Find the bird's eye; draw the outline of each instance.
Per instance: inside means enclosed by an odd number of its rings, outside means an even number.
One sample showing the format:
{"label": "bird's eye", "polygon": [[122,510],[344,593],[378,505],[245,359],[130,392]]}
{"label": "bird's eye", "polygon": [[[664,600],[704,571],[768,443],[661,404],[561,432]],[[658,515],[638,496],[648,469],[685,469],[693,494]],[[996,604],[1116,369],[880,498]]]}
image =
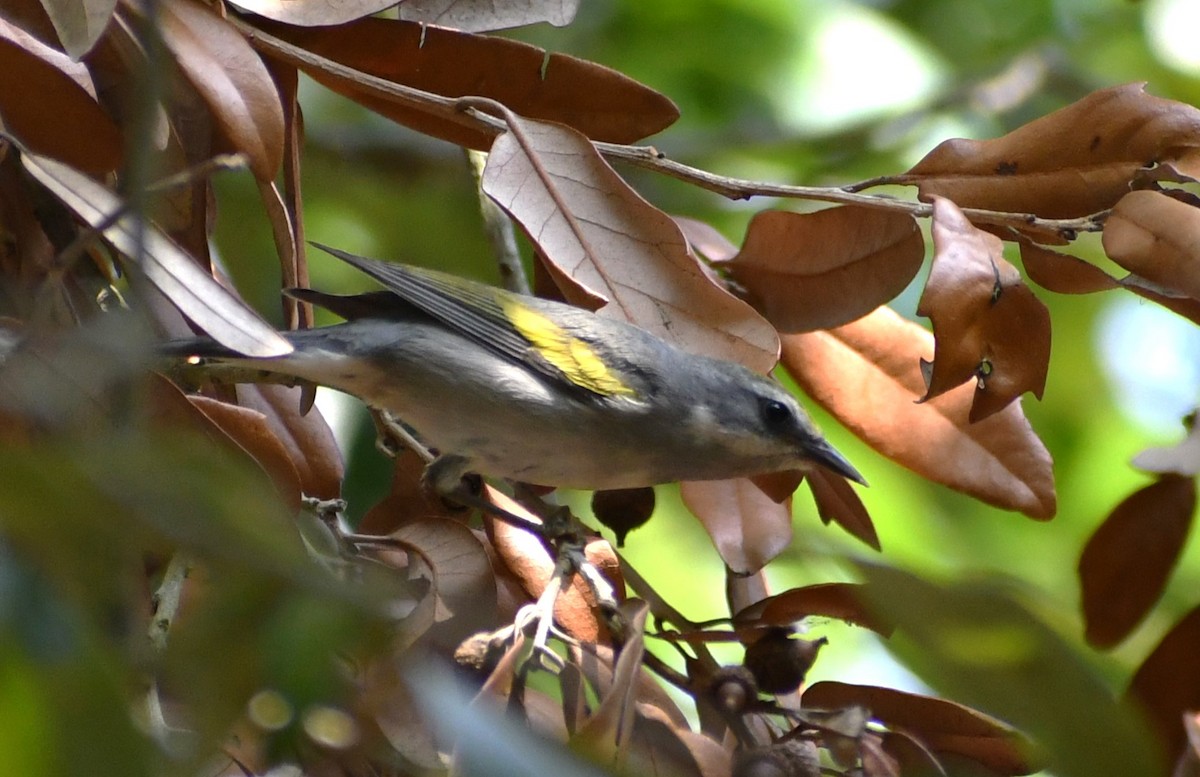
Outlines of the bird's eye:
{"label": "bird's eye", "polygon": [[792,420],[792,412],[788,406],[777,400],[768,399],[763,401],[762,406],[762,413],[764,421],[770,426],[775,427],[784,426]]}

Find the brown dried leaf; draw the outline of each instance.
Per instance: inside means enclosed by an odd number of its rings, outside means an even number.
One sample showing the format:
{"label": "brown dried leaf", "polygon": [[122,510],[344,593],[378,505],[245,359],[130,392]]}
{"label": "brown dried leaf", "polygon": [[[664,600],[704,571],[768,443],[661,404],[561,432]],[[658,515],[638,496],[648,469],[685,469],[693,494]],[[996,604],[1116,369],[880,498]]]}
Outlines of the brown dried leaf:
{"label": "brown dried leaf", "polygon": [[846,205],[806,214],[783,211],[766,211],[756,214],[750,224],[741,251],[726,265],[735,280],[749,291],[749,299],[778,330],[785,332],[803,332],[832,327],[853,321],[898,295],[919,271],[924,257],[924,241],[915,221],[909,214]]}
{"label": "brown dried leaf", "polygon": [[1110,648],[1125,639],[1157,602],[1178,559],[1191,526],[1196,502],[1195,481],[1190,477],[1168,475],[1137,491],[1118,504],[1088,541],[1081,555],[1078,569],[1081,586],[1081,600],[1087,642],[1097,648]]}
{"label": "brown dried leaf", "polygon": [[865,605],[861,596],[862,584],[844,583],[824,583],[792,589],[764,599],[749,607],[738,612],[733,618],[734,626],[741,627],[754,625],[786,627],[811,616],[836,618],[845,622],[871,629],[888,638],[894,629],[893,625],[881,619],[875,611]]}
{"label": "brown dried leaf", "polygon": [[734,480],[685,482],[680,484],[680,495],[684,503],[705,527],[726,566],[738,574],[745,575],[755,573],[787,548],[792,538],[791,502],[777,503],[746,478]]}
{"label": "brown dried leaf", "polygon": [[804,706],[831,709],[860,705],[870,710],[871,717],[892,728],[910,733],[936,754],[947,753],[965,756],[1002,775],[1025,775],[1037,770],[1025,755],[1031,744],[1011,727],[974,709],[943,699],[882,687],[825,681],[816,683],[805,690],[802,699]]}
{"label": "brown dried leaf", "polygon": [[[885,754],[895,761],[901,772],[901,776],[911,774],[946,777],[947,773],[940,761],[921,741],[905,732],[895,731],[888,731],[883,734],[881,745]],[[978,777],[989,777],[986,775],[978,775]]]}
{"label": "brown dried leaf", "polygon": [[422,485],[421,479],[426,465],[415,452],[405,449],[394,458],[391,488],[388,495],[369,509],[358,526],[358,531],[364,534],[386,534],[409,522],[431,517],[451,518],[456,514],[443,501]]}
{"label": "brown dried leaf", "polygon": [[854,489],[846,479],[823,470],[814,470],[808,474],[808,482],[822,522],[827,525],[831,522],[835,522],[853,536],[877,551],[881,550],[880,541],[869,514]]}
{"label": "brown dried leaf", "polygon": [[[138,257],[138,236],[142,238],[141,262],[138,266],[148,280],[187,316],[220,343],[242,354],[263,357],[286,355],[293,347],[269,324],[237,297],[209,275],[190,257],[151,224],[138,225],[123,201],[107,188],[68,166],[47,158],[24,153],[21,161],[27,171],[65,205],[94,228],[108,224],[103,234],[120,252],[131,259]],[[127,214],[110,225],[110,217],[119,213]]]}
{"label": "brown dried leaf", "polygon": [[[535,598],[541,595],[554,572],[554,562],[546,548],[539,539],[528,532],[501,521],[488,519],[486,523],[493,546],[504,566],[516,576],[530,596]],[[560,593],[555,603],[555,620],[568,634],[582,641],[606,643],[610,640],[607,629],[596,613],[594,597],[582,579],[577,575],[572,578],[570,586]],[[586,556],[613,584],[618,597],[623,596],[624,588],[616,555],[605,539],[595,539],[584,548]],[[484,485],[487,498],[500,508],[535,522],[541,522],[516,502],[489,485]]]}
{"label": "brown dried leaf", "polygon": [[1129,191],[1129,184],[1140,168],[1156,162],[1169,162],[1186,174],[1195,174],[1200,167],[1200,110],[1191,106],[1145,94],[1144,84],[1129,84],[1097,91],[1072,104],[995,139],[981,141],[954,139],[943,142],[905,174],[918,184],[923,201],[940,194],[965,207],[1034,214],[1048,218],[1079,218],[1111,207]]}
{"label": "brown dried leaf", "polygon": [[315,26],[334,26],[343,24],[378,13],[397,4],[397,0],[338,0],[338,2],[324,2],[320,0],[299,1],[295,0],[237,0],[231,4],[238,8],[272,20],[302,27]]}
{"label": "brown dried leaf", "polygon": [[[614,657],[613,650],[610,646],[585,643],[569,647],[572,663],[578,667],[599,698],[606,698],[611,695],[614,671]],[[685,728],[688,724],[687,718],[664,688],[662,684],[643,667],[639,671],[637,679],[636,700],[641,704],[645,704],[659,708],[677,726]]]}
{"label": "brown dried leaf", "polygon": [[362,692],[357,699],[391,747],[410,764],[428,772],[443,769],[445,765],[438,751],[438,743],[424,710],[398,675],[398,662],[380,658],[369,663],[360,673]]}
{"label": "brown dried leaf", "polygon": [[1023,266],[1028,277],[1040,286],[1054,292],[1064,294],[1087,294],[1118,288],[1120,284],[1101,269],[1077,257],[1054,251],[1028,241],[1019,241]]}
{"label": "brown dried leaf", "polygon": [[259,411],[223,402],[203,396],[193,395],[188,397],[189,401],[241,448],[267,473],[290,511],[298,511],[302,494],[300,479],[296,467],[282,441],[274,434],[265,416]]}
{"label": "brown dried leaf", "polygon": [[303,493],[307,496],[323,499],[334,499],[340,496],[344,468],[341,452],[331,429],[317,408],[313,408],[302,416],[299,410],[301,389],[267,384],[238,386],[238,395],[241,405],[261,412],[277,438],[282,442],[298,472]]}
{"label": "brown dried leaf", "polygon": [[1200,709],[1200,661],[1195,660],[1200,653],[1200,607],[1196,607],[1181,619],[1163,638],[1134,674],[1126,695],[1140,704],[1161,744],[1166,763],[1172,763],[1180,756],[1187,744],[1187,734],[1181,723],[1181,714]]}
{"label": "brown dried leaf", "polygon": [[625,773],[658,777],[728,777],[732,769],[732,757],[723,747],[711,738],[674,724],[659,708],[638,703],[635,708],[635,718]]}
{"label": "brown dried leaf", "polygon": [[164,0],[161,5],[161,22],[164,42],[169,47],[181,69],[207,104],[222,131],[234,148],[248,156],[250,169],[261,182],[273,181],[283,159],[284,125],[280,96],[264,64],[240,33],[226,21],[203,5],[187,0]]}
{"label": "brown dried leaf", "polygon": [[[607,67],[512,40],[464,33],[405,21],[371,18],[331,27],[296,28],[254,19],[256,27],[317,55],[318,60],[292,61],[318,82],[384,116],[423,133],[472,148],[488,149],[494,135],[464,126],[451,118],[404,106],[368,94],[352,79],[331,73],[318,59],[325,59],[386,80],[447,97],[478,96],[494,99],[522,116],[565,123],[594,140],[630,144],[666,128],[678,118],[678,108],[663,95]],[[269,41],[251,41],[273,53]]]}
{"label": "brown dried leaf", "polygon": [[580,0],[529,0],[519,3],[497,3],[493,0],[406,0],[399,6],[399,15],[401,19],[431,24],[469,32],[481,32],[511,28],[544,22],[559,27],[568,25],[574,19]]}
{"label": "brown dried leaf", "polygon": [[644,649],[644,630],[648,609],[645,601],[635,600],[626,603],[622,610],[628,625],[625,641],[614,665],[611,682],[597,709],[579,728],[571,740],[572,745],[591,755],[598,761],[619,768],[625,763],[630,749],[634,718],[637,685]]}
{"label": "brown dried leaf", "polygon": [[115,123],[97,102],[95,88],[87,68],[44,44],[19,28],[0,19],[0,119],[6,129],[34,151],[60,160],[90,173],[101,174],[114,170],[121,160],[123,139]]}
{"label": "brown dried leaf", "polygon": [[1188,431],[1188,436],[1181,442],[1175,446],[1149,448],[1136,455],[1132,462],[1133,466],[1148,472],[1164,474],[1169,473],[1193,477],[1200,475],[1200,425],[1192,418]]}
{"label": "brown dried leaf", "polygon": [[7,0],[0,4],[0,18],[31,35],[44,45],[59,51],[64,51],[63,46],[45,8],[39,0]]}
{"label": "brown dried leaf", "polygon": [[671,216],[673,220],[680,229],[692,250],[696,253],[712,262],[725,262],[736,256],[738,252],[738,248],[718,230],[706,222],[682,216]]}
{"label": "brown dried leaf", "polygon": [[1200,323],[1200,301],[1185,297],[1170,297],[1150,289],[1133,274],[1123,279],[1114,278],[1095,266],[1074,256],[1050,250],[1042,246],[1022,240],[1020,244],[1022,260],[1027,277],[1044,288],[1057,293],[1070,294],[1083,294],[1122,288],[1160,305],[1196,323]]}
{"label": "brown dried leaf", "polygon": [[[883,738],[873,732],[867,732],[862,738],[860,742],[862,765],[862,770],[864,777],[903,777],[900,760],[895,757],[885,746]],[[932,757],[921,765],[927,768],[931,761],[935,768],[930,770],[931,774],[936,773],[937,760]]]}
{"label": "brown dried leaf", "polygon": [[709,279],[689,252],[681,231],[668,215],[649,204],[616,174],[587,138],[566,126],[513,118],[514,128],[495,140],[483,177],[483,190],[521,224],[540,251],[568,300],[585,306],[595,298],[610,300],[598,313],[632,322],[688,350],[740,362],[759,372],[768,372],[777,360],[778,345],[774,329],[749,306]]}
{"label": "brown dried leaf", "polygon": [[1003,258],[1003,244],[998,238],[974,227],[952,201],[934,197],[932,227],[935,250],[931,273],[917,308],[917,314],[931,318],[935,337],[935,353],[927,391],[921,401],[929,400],[975,377],[977,383],[969,420],[975,423],[1003,409],[1026,390],[1041,398],[1048,373],[1050,350],[1050,313],[1022,281],[1019,272]]}
{"label": "brown dried leaf", "polygon": [[[498,626],[496,587],[488,554],[479,539],[461,522],[439,518],[430,518],[405,524],[389,536],[411,555],[407,565],[410,578],[427,574],[431,587],[429,594],[418,607],[429,608],[430,625],[423,638],[436,646],[452,650],[471,634]],[[412,554],[420,558],[425,568],[412,564]]]}
{"label": "brown dried leaf", "polygon": [[[686,720],[660,689],[646,697],[643,684],[648,680],[640,662],[644,649],[644,623],[648,610],[645,601],[624,607],[631,637],[622,648],[609,682],[593,683],[602,698],[600,706],[571,739],[572,748],[588,754],[599,763],[611,766],[621,773],[645,775],[712,777],[728,777],[730,766],[729,755],[718,743],[689,729]],[[586,664],[580,666],[589,677],[597,674],[595,665],[590,672]],[[590,653],[575,649],[574,654],[586,660]]]}
{"label": "brown dried leaf", "polygon": [[979,423],[969,423],[968,415],[974,387],[965,385],[920,405],[913,403],[926,389],[918,363],[933,351],[932,335],[917,324],[905,320],[888,308],[881,308],[865,318],[830,331],[784,336],[783,364],[804,391],[844,425],[879,452],[927,478],[991,504],[1044,520],[1054,516],[1056,504],[1051,457],[1026,421],[1018,402]]}
{"label": "brown dried leaf", "polygon": [[775,502],[781,503],[789,499],[803,481],[804,473],[798,470],[785,470],[783,471],[750,476],[749,480]]}
{"label": "brown dried leaf", "polygon": [[1118,202],[1105,223],[1103,245],[1108,257],[1129,271],[1169,289],[1177,290],[1195,299],[1200,298],[1200,210],[1160,192],[1152,191],[1136,191],[1128,194]]}

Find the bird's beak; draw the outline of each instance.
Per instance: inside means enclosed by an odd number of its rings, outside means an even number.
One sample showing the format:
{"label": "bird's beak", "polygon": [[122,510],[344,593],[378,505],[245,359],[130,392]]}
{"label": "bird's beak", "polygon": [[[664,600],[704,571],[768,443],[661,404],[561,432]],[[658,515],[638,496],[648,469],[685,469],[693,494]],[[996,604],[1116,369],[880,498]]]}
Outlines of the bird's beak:
{"label": "bird's beak", "polygon": [[848,460],[823,438],[818,437],[806,445],[805,453],[813,462],[834,473],[865,486],[868,485],[866,480]]}

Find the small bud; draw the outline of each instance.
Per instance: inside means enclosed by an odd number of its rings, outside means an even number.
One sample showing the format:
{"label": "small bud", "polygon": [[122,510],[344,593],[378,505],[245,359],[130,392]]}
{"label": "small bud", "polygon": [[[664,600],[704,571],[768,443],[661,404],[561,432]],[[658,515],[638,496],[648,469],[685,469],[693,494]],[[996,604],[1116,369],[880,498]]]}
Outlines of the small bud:
{"label": "small bud", "polygon": [[757,699],[758,691],[753,674],[744,666],[732,665],[719,668],[710,685],[710,696],[719,708],[729,713],[738,714],[745,712],[750,702]]}
{"label": "small bud", "polygon": [[801,739],[791,739],[769,746],[742,751],[737,755],[732,773],[733,777],[818,777],[821,773],[819,753],[815,743]]}
{"label": "small bud", "polygon": [[792,637],[787,629],[775,628],[747,647],[743,663],[751,671],[761,692],[773,694],[786,694],[794,691],[800,686],[813,663],[821,647],[828,642],[825,638],[812,641]]}
{"label": "small bud", "polygon": [[623,547],[624,540],[628,533],[646,523],[654,511],[656,498],[654,489],[649,487],[598,491],[593,494],[591,506],[594,514],[599,522],[614,532],[618,547]]}
{"label": "small bud", "polygon": [[455,650],[453,658],[457,665],[483,680],[490,674],[503,655],[506,647],[503,639],[497,639],[498,635],[493,632],[479,632],[466,638]]}

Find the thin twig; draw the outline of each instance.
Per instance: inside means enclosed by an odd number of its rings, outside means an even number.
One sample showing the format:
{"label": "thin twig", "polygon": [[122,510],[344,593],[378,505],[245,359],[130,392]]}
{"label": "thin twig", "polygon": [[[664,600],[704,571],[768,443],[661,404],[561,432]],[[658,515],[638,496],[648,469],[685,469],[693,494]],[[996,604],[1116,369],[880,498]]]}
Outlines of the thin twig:
{"label": "thin twig", "polygon": [[[618,160],[686,182],[734,200],[769,197],[813,200],[906,213],[918,218],[929,218],[933,212],[930,204],[903,200],[888,196],[864,194],[861,189],[892,183],[913,184],[913,177],[891,176],[835,187],[789,185],[724,176],[671,160],[655,147],[616,144],[594,141],[596,149],[609,160]],[[357,93],[394,103],[492,137],[509,130],[506,122],[476,107],[495,102],[482,98],[465,97],[454,99],[398,84],[327,59],[268,34],[231,15],[230,20],[256,48],[298,67],[319,71],[353,84]],[[1096,232],[1102,229],[1105,212],[1074,219],[1044,219],[1031,214],[964,208],[963,213],[974,223],[1055,233],[1070,239],[1082,232]]]}
{"label": "thin twig", "polygon": [[483,186],[483,175],[488,157],[487,153],[472,149],[466,149],[466,155],[475,183],[485,234],[491,246],[504,288],[522,294],[531,294],[531,287],[522,264],[516,241],[513,221],[506,216],[503,211],[485,192]]}

